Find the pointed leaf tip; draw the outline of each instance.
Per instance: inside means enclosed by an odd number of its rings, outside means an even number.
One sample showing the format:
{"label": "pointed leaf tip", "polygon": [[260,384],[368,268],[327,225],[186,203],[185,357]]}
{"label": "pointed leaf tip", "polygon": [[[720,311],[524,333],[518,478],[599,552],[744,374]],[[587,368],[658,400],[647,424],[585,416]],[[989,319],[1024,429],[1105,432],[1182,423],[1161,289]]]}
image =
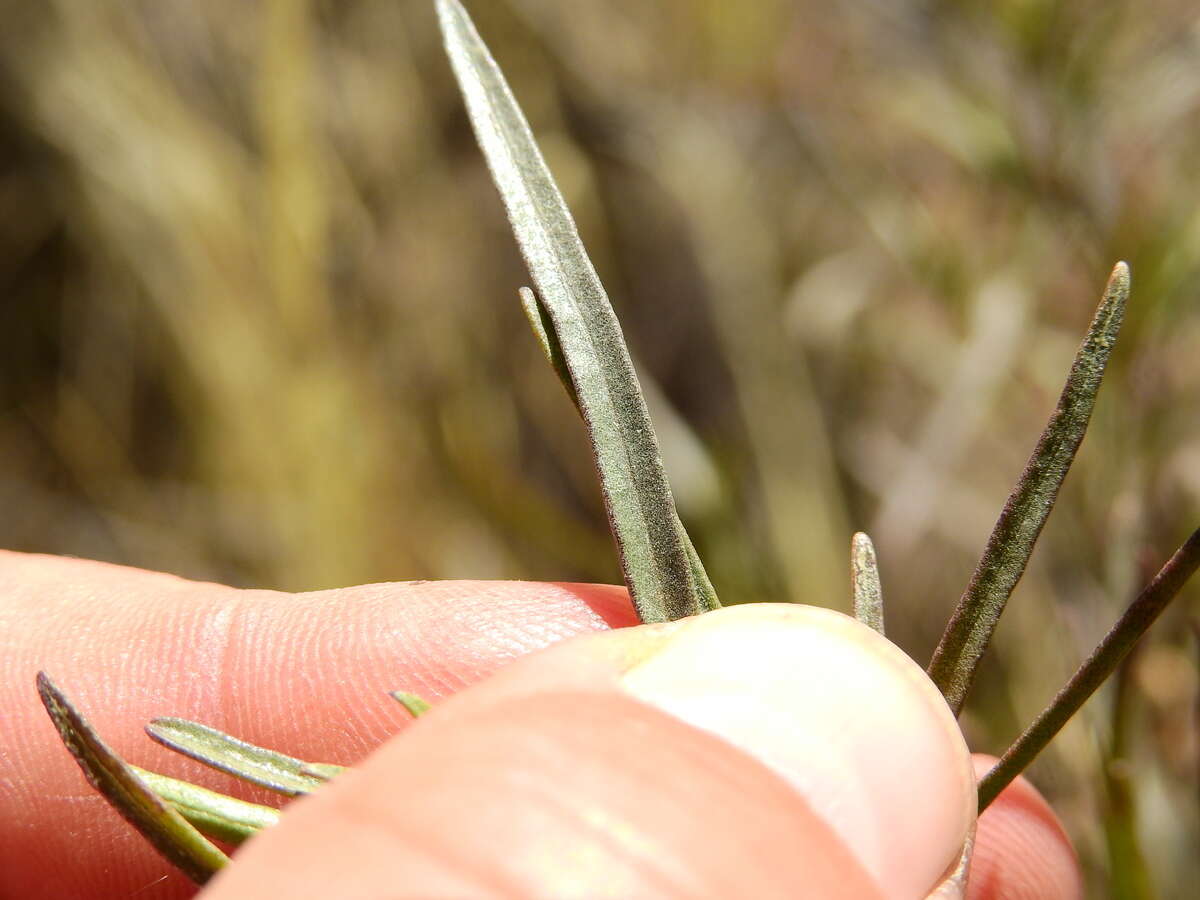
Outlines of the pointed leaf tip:
{"label": "pointed leaf tip", "polygon": [[298,796],[313,791],[327,780],[307,772],[308,763],[285,754],[249,743],[202,724],[174,717],[158,717],[145,726],[146,733],[158,743],[216,769],[285,795]]}
{"label": "pointed leaf tip", "polygon": [[856,619],[881,634],[885,634],[884,625],[882,590],[874,546],[868,535],[862,532],[858,532],[853,535],[851,545],[851,578],[854,615]]}
{"label": "pointed leaf tip", "polygon": [[430,704],[422,698],[414,694],[398,690],[390,692],[390,696],[401,704],[410,714],[414,718],[418,718],[426,713],[432,708]]}
{"label": "pointed leaf tip", "polygon": [[1024,570],[1086,432],[1109,358],[1119,335],[1130,290],[1129,267],[1121,261],[1113,269],[1087,333],[1076,354],[1059,401],[1017,483],[1010,494],[990,536],[983,555],[944,632],[927,671],[956,714],[960,711],[972,684],[977,667],[1003,611]]}
{"label": "pointed leaf tip", "polygon": [[42,701],[61,738],[93,787],[170,862],[199,884],[203,884],[230,861],[228,857],[207,839],[151,789],[147,783],[107,745],[45,672],[38,672],[37,688]]}
{"label": "pointed leaf tip", "polygon": [[643,622],[660,622],[696,614],[712,604],[698,588],[646,406],[619,325],[567,207],[506,80],[460,4],[451,0],[439,0],[437,8],[447,53],[464,98],[471,124],[507,211],[518,245],[532,276],[537,295],[553,326],[549,331],[559,344],[589,433],[609,521],[633,601]]}

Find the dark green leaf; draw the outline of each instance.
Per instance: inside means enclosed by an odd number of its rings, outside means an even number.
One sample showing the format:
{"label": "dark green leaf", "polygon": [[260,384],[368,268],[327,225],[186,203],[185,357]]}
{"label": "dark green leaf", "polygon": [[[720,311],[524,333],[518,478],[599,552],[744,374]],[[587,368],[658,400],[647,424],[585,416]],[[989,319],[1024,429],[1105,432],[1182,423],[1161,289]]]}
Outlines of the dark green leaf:
{"label": "dark green leaf", "polygon": [[928,671],[956,714],[960,711],[974,679],[974,674],[1011,593],[1024,572],[1034,546],[1085,433],[1107,363],[1119,333],[1130,288],[1129,268],[1120,261],[1112,272],[1103,297],[1088,332],[1077,353],[1059,402],[995,525],[983,555],[933,655]]}

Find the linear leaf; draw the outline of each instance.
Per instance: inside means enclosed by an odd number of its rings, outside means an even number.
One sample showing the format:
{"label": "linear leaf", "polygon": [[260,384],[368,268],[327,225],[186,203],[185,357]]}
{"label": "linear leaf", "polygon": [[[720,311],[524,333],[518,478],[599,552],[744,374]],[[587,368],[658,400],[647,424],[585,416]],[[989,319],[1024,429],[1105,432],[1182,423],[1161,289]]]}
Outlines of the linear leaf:
{"label": "linear leaf", "polygon": [[875,551],[869,536],[861,532],[853,534],[851,545],[851,575],[854,617],[859,621],[881,634],[885,634],[884,625],[882,592]]}
{"label": "linear leaf", "polygon": [[178,718],[165,717],[152,720],[146,727],[146,731],[155,741],[214,768],[283,794],[293,796],[307,794],[324,783],[327,779],[305,771],[310,764],[282,753],[260,747],[233,737],[208,726]]}
{"label": "linear leaf", "polygon": [[[554,331],[554,325],[549,313],[531,289],[522,286],[518,293],[527,319],[549,363],[578,411],[579,403],[560,343]],[[702,561],[676,511],[676,523],[681,535],[691,568],[693,581],[702,611],[712,611],[722,607]]]}
{"label": "linear leaf", "polygon": [[239,844],[263,829],[277,823],[280,817],[280,810],[240,800],[193,784],[136,767],[131,768],[159,796],[177,810],[188,822],[205,835],[234,844]]}
{"label": "linear leaf", "polygon": [[74,757],[91,785],[170,862],[199,884],[203,884],[230,861],[228,857],[208,840],[169,805],[127,764],[111,750],[44,671],[37,674],[37,686],[42,701],[63,741]]}
{"label": "linear leaf", "polygon": [[983,555],[950,620],[927,670],[956,714],[960,711],[974,679],[974,673],[1011,593],[1024,572],[1034,546],[1085,433],[1109,357],[1119,333],[1130,288],[1130,274],[1127,264],[1119,261],[1114,268],[1088,332],[1075,357],[1068,379],[1055,409],[992,532]]}
{"label": "linear leaf", "polygon": [[533,138],[532,133],[505,80],[458,0],[438,0],[437,6],[447,52],[467,105],[469,116],[539,294],[553,322],[589,432],[609,519],[633,602],[644,622],[667,621],[701,611],[658,446],[617,319],[578,235],[575,224]]}
{"label": "linear leaf", "polygon": [[981,811],[1027,766],[1115,669],[1200,566],[1200,528],[1179,548],[1132,603],[1092,653],[1055,697],[1053,701],[1011,746],[996,765],[980,780],[979,791]]}

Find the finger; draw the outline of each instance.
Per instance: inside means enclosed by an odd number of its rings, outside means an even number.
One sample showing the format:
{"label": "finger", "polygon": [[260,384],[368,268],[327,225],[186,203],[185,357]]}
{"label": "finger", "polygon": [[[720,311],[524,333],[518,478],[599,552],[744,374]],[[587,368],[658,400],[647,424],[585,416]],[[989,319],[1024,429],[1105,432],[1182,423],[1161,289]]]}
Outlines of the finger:
{"label": "finger", "polygon": [[86,784],[38,702],[33,679],[39,668],[49,672],[110,744],[131,762],[230,792],[238,785],[148,741],[141,729],[154,715],[175,714],[199,720],[245,739],[316,761],[351,763],[405,726],[407,716],[385,691],[400,688],[434,700],[482,678],[514,658],[568,636],[636,621],[623,588],[482,581],[376,585],[298,595],[233,589],[100,563],[0,552],[0,713],[4,762],[0,783],[0,896],[120,897],[155,884],[146,897],[183,896],[191,890]]}
{"label": "finger", "polygon": [[528,657],[441,705],[367,760],[360,769],[297,804],[276,828],[255,838],[205,894],[206,900],[335,896],[342,898],[464,896],[559,897],[922,897],[955,861],[974,818],[975,784],[964,742],[940,694],[909,658],[874,632],[837,613],[808,607],[759,605],[726,609],[682,622],[580,637]]}
{"label": "finger", "polygon": [[[1077,858],[1069,839],[1052,809],[1036,789],[1025,778],[1019,777],[999,795],[979,818],[968,884],[968,900],[1072,900],[1083,896],[1082,878]],[[994,757],[976,753],[973,762],[977,777],[981,777],[997,762]]]}

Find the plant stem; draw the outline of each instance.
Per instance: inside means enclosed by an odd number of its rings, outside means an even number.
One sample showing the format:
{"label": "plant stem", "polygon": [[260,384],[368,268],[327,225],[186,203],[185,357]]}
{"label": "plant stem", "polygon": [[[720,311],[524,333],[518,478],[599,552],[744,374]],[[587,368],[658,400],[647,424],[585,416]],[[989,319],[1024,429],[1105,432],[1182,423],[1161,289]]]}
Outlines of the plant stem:
{"label": "plant stem", "polygon": [[1200,529],[1197,529],[1164,565],[1057,695],[1054,700],[1010,747],[979,784],[979,807],[981,812],[1028,765],[1111,673],[1179,591],[1200,565]]}

